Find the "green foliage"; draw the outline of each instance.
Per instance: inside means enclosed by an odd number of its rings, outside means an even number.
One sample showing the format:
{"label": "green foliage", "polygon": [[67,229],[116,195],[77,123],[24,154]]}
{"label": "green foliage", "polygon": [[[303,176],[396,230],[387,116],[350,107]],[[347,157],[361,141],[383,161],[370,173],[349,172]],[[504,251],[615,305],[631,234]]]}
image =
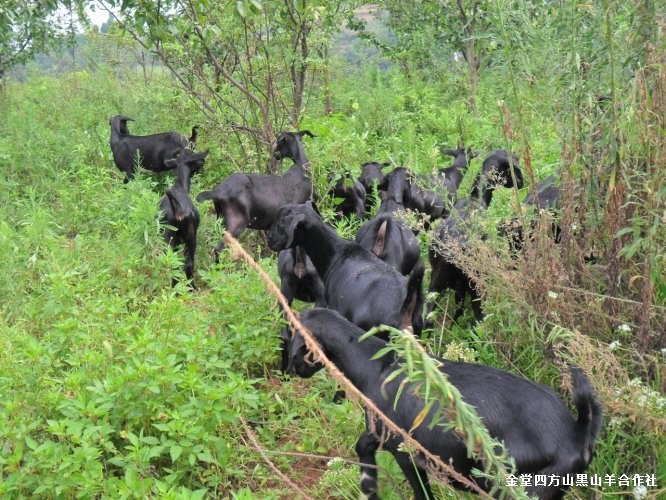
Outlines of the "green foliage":
{"label": "green foliage", "polygon": [[[246,453],[239,453],[238,415],[269,421],[284,410],[269,404],[270,392],[259,389],[265,373],[277,363],[278,324],[273,301],[263,296],[260,281],[246,279],[246,271],[227,260],[216,274],[201,272],[207,292],[191,295],[185,288],[169,286],[171,274],[182,272],[182,257],[164,248],[157,223],[158,194],[154,180],[141,175],[125,186],[109,158],[106,120],[91,103],[100,102],[105,94],[121,95],[100,73],[99,80],[87,77],[56,80],[42,78],[27,86],[13,86],[2,131],[2,191],[7,194],[0,206],[5,221],[0,228],[0,241],[6,265],[15,271],[1,277],[0,387],[3,397],[0,422],[0,494],[11,496],[54,495],[62,496],[191,495],[234,489],[246,473]],[[247,315],[242,304],[252,304],[258,313]],[[68,101],[66,111],[50,109]]]}
{"label": "green foliage", "polygon": [[[452,326],[445,320],[446,298],[434,315],[436,329],[423,335],[429,352],[500,367],[555,387],[561,377],[552,356],[553,343],[589,371],[605,405],[609,423],[599,441],[590,474],[656,472],[664,485],[663,395],[657,393],[666,361],[660,350],[635,349],[642,321],[658,333],[665,301],[662,148],[656,86],[663,71],[649,47],[659,47],[654,30],[644,28],[656,13],[613,2],[564,4],[530,11],[533,2],[496,2],[483,7],[495,22],[474,39],[492,63],[479,74],[475,115],[468,111],[469,82],[460,70],[448,71],[449,36],[442,24],[414,25],[398,39],[414,44],[402,53],[410,67],[379,68],[373,59],[347,66],[318,52],[330,47],[342,15],[332,2],[246,2],[208,3],[194,2],[202,34],[187,13],[168,3],[124,2],[125,12],[138,13],[132,25],[152,52],[159,49],[214,109],[181,89],[186,86],[114,25],[108,34],[90,34],[79,55],[87,66],[55,78],[41,75],[37,66],[26,66],[24,84],[8,83],[0,97],[4,114],[0,129],[0,250],[6,271],[0,278],[0,495],[10,497],[122,496],[280,498],[290,495],[245,437],[238,417],[246,418],[272,461],[316,497],[357,498],[359,491],[353,446],[364,420],[355,403],[328,404],[336,387],[321,374],[308,381],[275,378],[282,318],[260,281],[226,252],[215,265],[208,250],[221,238],[221,222],[215,222],[210,205],[202,204],[196,263],[198,291],[169,287],[172,276],[182,277],[182,256],[164,247],[157,218],[157,202],[173,176],[141,173],[125,186],[108,150],[108,117],[121,113],[133,117],[132,132],[142,134],[171,129],[187,133],[194,124],[201,124],[199,149],[212,149],[203,173],[193,179],[192,194],[211,187],[233,171],[265,170],[268,143],[233,127],[242,123],[265,126],[247,94],[216,73],[204,50],[207,45],[235,76],[245,69],[243,85],[258,95],[269,74],[277,74],[271,99],[265,101],[270,127],[285,127],[293,88],[290,68],[314,70],[297,122],[318,136],[305,142],[323,214],[331,216],[332,200],[324,194],[342,173],[357,175],[363,162],[389,160],[423,174],[449,164],[438,149],[463,143],[480,152],[463,181],[461,193],[468,192],[485,154],[499,147],[519,151],[523,165],[529,159],[536,181],[560,169],[575,175],[587,206],[565,226],[579,242],[595,246],[597,265],[566,261],[572,246],[538,248],[507,265],[508,253],[495,228],[525,194],[500,190],[478,225],[490,233],[483,252],[469,254],[470,268],[484,274],[486,320],[473,326],[469,314]],[[386,454],[379,458],[382,495],[408,495],[395,462]],[[297,12],[312,30],[312,51],[305,57],[289,49],[293,34],[288,14]],[[256,256],[265,253],[265,241],[248,230],[242,241]],[[341,235],[352,238],[361,222],[354,218],[336,223]],[[281,455],[281,451],[341,457],[328,466],[320,459]],[[275,258],[265,256],[260,262],[276,279]],[[435,390],[439,381],[429,372],[422,381]],[[611,95],[611,105],[598,105],[598,94]],[[586,497],[590,490],[576,489],[573,496]],[[614,205],[612,192],[627,193]],[[441,497],[457,495],[442,485]],[[610,487],[599,494],[618,493],[622,488]],[[245,31],[256,37],[245,46]],[[607,285],[618,283],[612,299]],[[330,70],[327,84],[320,69]]]}
{"label": "green foliage", "polygon": [[0,82],[4,77],[5,73],[15,66],[26,62],[35,54],[63,41],[67,34],[65,30],[69,29],[69,34],[73,33],[72,18],[64,19],[58,9],[65,7],[72,11],[74,2],[69,1],[63,2],[56,0],[5,0],[0,7]]}

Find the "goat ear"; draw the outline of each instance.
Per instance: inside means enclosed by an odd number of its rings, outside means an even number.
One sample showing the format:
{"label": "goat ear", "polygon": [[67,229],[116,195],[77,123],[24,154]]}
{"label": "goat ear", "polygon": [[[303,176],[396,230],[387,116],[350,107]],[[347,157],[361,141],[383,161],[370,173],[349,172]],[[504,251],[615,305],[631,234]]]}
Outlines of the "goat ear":
{"label": "goat ear", "polygon": [[285,248],[292,248],[294,245],[295,234],[299,226],[305,222],[305,214],[301,213],[296,213],[288,220],[287,235],[287,243]]}
{"label": "goat ear", "polygon": [[420,259],[414,268],[408,279],[406,297],[401,307],[398,327],[402,330],[409,328],[414,329],[415,323],[420,323],[420,320],[416,317],[416,313],[420,313],[420,309],[422,306],[422,295],[421,288],[423,280],[425,268],[423,263]]}
{"label": "goat ear", "polygon": [[411,202],[411,183],[405,183],[403,190],[403,203],[406,204]]}
{"label": "goat ear", "polygon": [[206,151],[196,154],[196,157],[199,159],[205,159],[209,153],[209,150],[206,150]]}
{"label": "goat ear", "polygon": [[302,336],[298,331],[294,331],[294,332],[289,341],[288,360],[288,364],[286,370],[287,373],[291,372],[293,368],[294,362],[296,358],[300,354],[302,349],[306,346],[305,342]]}
{"label": "goat ear", "polygon": [[392,165],[393,163],[389,161],[390,162],[385,162],[381,164],[380,165],[380,170],[384,168]]}
{"label": "goat ear", "polygon": [[164,161],[164,165],[168,167],[169,168],[176,168],[177,166],[177,159],[175,158],[171,158]]}
{"label": "goat ear", "polygon": [[302,130],[296,133],[302,138],[305,134],[306,135],[312,138],[316,137],[315,135],[308,130]]}
{"label": "goat ear", "polygon": [[281,340],[287,343],[291,343],[292,334],[289,326],[286,326],[282,329],[281,334]]}

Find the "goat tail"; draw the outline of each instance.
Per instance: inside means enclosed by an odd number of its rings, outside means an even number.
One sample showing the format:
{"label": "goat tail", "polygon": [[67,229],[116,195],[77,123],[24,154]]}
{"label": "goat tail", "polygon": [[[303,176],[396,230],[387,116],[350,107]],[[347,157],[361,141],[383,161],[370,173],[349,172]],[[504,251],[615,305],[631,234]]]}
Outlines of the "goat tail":
{"label": "goat tail", "polygon": [[196,198],[196,199],[199,202],[207,201],[215,198],[215,190],[210,190],[212,191],[204,191],[198,194]]}
{"label": "goat tail", "polygon": [[198,134],[198,130],[200,127],[199,125],[195,125],[192,129],[190,138],[188,140],[188,147],[193,151],[194,151],[197,139]]}
{"label": "goat tail", "polygon": [[423,319],[421,315],[424,301],[422,289],[422,285],[425,271],[425,267],[423,261],[419,259],[409,277],[407,283],[407,292],[400,311],[400,321],[398,325],[400,329],[412,328],[415,335],[420,335],[423,325]]}
{"label": "goat tail", "polygon": [[585,373],[577,367],[572,366],[570,370],[573,384],[573,403],[576,408],[578,414],[577,425],[584,445],[583,450],[583,458],[586,464],[589,464],[592,459],[594,445],[602,424],[602,408],[590,383]]}

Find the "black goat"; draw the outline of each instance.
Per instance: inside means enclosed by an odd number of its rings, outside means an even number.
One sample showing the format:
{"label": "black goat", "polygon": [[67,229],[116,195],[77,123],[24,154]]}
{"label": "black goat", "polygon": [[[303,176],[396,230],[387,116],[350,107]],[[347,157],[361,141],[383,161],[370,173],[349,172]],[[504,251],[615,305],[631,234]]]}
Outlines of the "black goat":
{"label": "black goat", "polygon": [[421,174],[413,175],[410,184],[410,201],[407,207],[427,216],[427,220],[425,224],[426,228],[435,220],[441,218],[445,210],[446,204],[443,198],[437,191],[425,186],[430,186],[434,183],[431,175]]}
{"label": "black goat", "polygon": [[[191,177],[203,168],[208,151],[201,153],[194,153],[188,149],[184,149],[177,158],[165,160],[170,168],[176,168],[176,179],[171,187],[167,190],[165,195],[160,199],[159,206],[162,213],[162,222],[165,226],[163,234],[165,240],[174,250],[179,244],[184,244],[185,264],[184,271],[188,280],[193,281],[194,260],[196,248],[196,237],[200,219],[199,213],[189,197]],[[172,284],[175,284],[175,278]]]}
{"label": "black goat", "polygon": [[354,323],[366,329],[382,324],[397,326],[401,324],[401,310],[407,301],[412,312],[410,322],[416,334],[420,334],[422,327],[422,313],[423,298],[421,287],[424,271],[423,264],[416,267],[408,279],[388,264],[356,243],[339,237],[333,228],[326,225],[309,203],[299,205],[291,204],[283,206],[279,211],[275,222],[268,232],[269,247],[276,252],[298,245],[302,247],[310,258],[323,282],[327,306],[338,311]]}
{"label": "black goat", "polygon": [[408,275],[420,259],[420,245],[412,230],[402,221],[393,215],[405,214],[405,203],[409,201],[410,189],[407,172],[404,168],[398,167],[385,176],[378,186],[382,191],[386,191],[386,195],[376,216],[361,227],[356,236],[356,242],[390,264],[403,275]]}
{"label": "black goat", "polygon": [[176,132],[167,132],[143,136],[130,135],[126,122],[135,120],[124,116],[118,115],[110,119],[109,123],[111,128],[110,145],[116,165],[125,175],[125,182],[131,180],[135,173],[135,160],[139,154],[142,168],[156,172],[160,172],[172,169],[173,162],[166,161],[176,157],[186,148],[194,149],[196,141],[198,125],[192,128],[192,134],[189,139]]}
{"label": "black goat", "polygon": [[[277,137],[274,155],[277,159],[290,158],[294,161],[294,165],[282,175],[271,175],[234,173],[222,182],[214,190],[201,192],[197,197],[197,201],[213,200],[217,217],[223,217],[227,230],[235,239],[247,228],[259,230],[268,230],[273,223],[280,207],[289,203],[302,203],[312,198],[313,186],[309,171],[310,164],[305,153],[301,139],[304,135],[315,136],[310,132],[305,130],[297,132],[281,132]],[[217,262],[225,244],[223,239],[215,249],[215,258]]]}
{"label": "black goat", "polygon": [[[559,210],[560,206],[560,202],[561,192],[557,176],[551,175],[537,184],[536,189],[536,193],[529,193],[522,203],[527,206],[533,206],[540,210],[546,210],[551,212],[552,220],[552,236],[555,242],[559,244],[561,237],[561,229],[556,220],[555,212]],[[530,237],[535,228],[535,223],[529,224],[527,235],[521,221],[518,218],[514,217],[504,221],[499,225],[498,230],[499,235],[509,241],[510,247],[513,254],[520,252],[524,248],[525,236]]]}
{"label": "black goat", "polygon": [[350,175],[347,174],[340,177],[337,181],[332,191],[332,196],[336,199],[335,210],[337,216],[349,218],[354,213],[358,218],[363,218],[365,213],[366,190],[360,181],[354,181]]}
{"label": "black goat", "polygon": [[558,179],[558,177],[551,175],[537,184],[536,191],[536,197],[533,193],[529,193],[526,197],[523,202],[526,205],[533,205],[541,209],[550,209],[555,210],[559,208],[559,203],[561,194]]}
{"label": "black goat", "polygon": [[[410,202],[407,207],[429,216],[426,227],[435,220],[449,215],[448,207],[455,203],[458,189],[471,160],[478,155],[470,149],[463,146],[456,149],[442,149],[440,153],[454,157],[453,163],[448,167],[439,169],[434,178],[428,175],[420,175],[415,178],[416,182],[412,182]],[[426,187],[433,185],[434,189]]]}
{"label": "black goat", "polygon": [[[294,298],[305,302],[314,302],[316,307],[326,307],[324,284],[318,274],[311,260],[299,245],[280,251],[278,255],[278,270],[281,282],[281,292],[291,307]],[[289,337],[282,333],[282,352],[281,372],[286,373],[287,366]]]}
{"label": "black goat", "polygon": [[[441,153],[447,155],[453,156],[454,160],[450,166],[439,170],[436,178],[443,189],[450,203],[454,204],[456,200],[457,191],[460,185],[472,159],[476,158],[478,154],[468,147],[462,146],[456,149],[442,149]],[[445,208],[442,217],[447,217],[448,213]]]}
{"label": "black goat", "polygon": [[393,164],[390,162],[381,163],[377,162],[369,162],[362,165],[362,172],[358,179],[358,180],[364,188],[366,192],[365,207],[365,213],[370,214],[377,201],[374,194],[375,193],[373,185],[381,183],[384,176],[382,169]]}
{"label": "black goat", "polygon": [[[602,423],[602,412],[594,391],[584,373],[576,368],[571,370],[573,381],[573,402],[577,412],[576,420],[552,388],[495,368],[481,365],[433,358],[440,364],[440,370],[460,392],[465,402],[473,406],[492,437],[504,443],[508,454],[515,459],[516,475],[524,474],[562,477],[584,472],[593,458],[594,444]],[[334,311],[326,309],[314,309],[301,312],[300,320],[319,342],[326,355],[362,393],[366,396],[389,418],[428,450],[487,492],[493,486],[487,480],[476,480],[472,475],[472,468],[483,470],[482,464],[469,457],[466,446],[454,430],[445,430],[443,425],[431,426],[432,417],[438,409],[436,403],[421,424],[413,428],[427,403],[419,396],[422,386],[417,383],[407,383],[404,375],[392,376],[404,361],[391,352],[375,357],[387,344],[376,336],[358,342],[365,332]],[[414,457],[400,448],[403,440],[399,435],[387,433],[383,422],[366,414],[366,430],[355,444],[361,467],[361,491],[370,499],[379,498],[375,454],[380,445],[392,453],[410,484],[417,500],[434,498],[427,477],[424,458],[418,451]],[[288,369],[305,378],[312,376],[323,365],[307,361],[308,352],[301,334],[295,333],[290,343]],[[528,495],[534,495],[543,500],[558,499],[564,496],[568,486],[534,483],[526,488]],[[453,486],[463,488],[460,484],[453,481]]]}
{"label": "black goat", "polygon": [[[464,227],[471,219],[471,212],[478,208],[487,209],[492,200],[493,193],[496,185],[510,188],[514,186],[514,176],[518,190],[523,186],[523,176],[518,164],[518,158],[514,155],[509,156],[506,151],[500,150],[492,153],[483,163],[482,169],[475,179],[469,197],[458,201],[449,217],[443,220],[436,231],[435,241],[429,246],[429,259],[432,271],[429,291],[441,293],[448,289],[454,289],[457,307],[453,319],[456,320],[462,315],[465,296],[470,294],[475,318],[479,322],[483,317],[479,295],[475,285],[466,273],[446,256],[446,251],[464,251],[467,240]],[[426,318],[435,304],[428,303]]]}

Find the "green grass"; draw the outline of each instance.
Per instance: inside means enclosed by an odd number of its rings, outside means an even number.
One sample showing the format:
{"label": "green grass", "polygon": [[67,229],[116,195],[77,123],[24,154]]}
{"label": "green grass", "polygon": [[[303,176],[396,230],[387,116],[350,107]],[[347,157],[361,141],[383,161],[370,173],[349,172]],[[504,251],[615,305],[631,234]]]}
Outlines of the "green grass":
{"label": "green grass", "polygon": [[[182,276],[182,256],[164,248],[157,219],[157,203],[171,176],[142,174],[126,186],[112,161],[108,145],[108,117],[121,112],[136,119],[136,134],[171,128],[187,132],[194,123],[184,99],[169,87],[136,85],[127,93],[128,83],[103,70],[97,73],[78,72],[57,78],[34,76],[26,84],[9,84],[0,99],[5,110],[0,129],[0,251],[4,262],[0,291],[0,495],[11,497],[184,497],[283,498],[292,494],[267,466],[245,435],[239,418],[247,420],[273,462],[315,497],[358,498],[358,470],[353,446],[363,426],[362,412],[356,403],[330,404],[336,386],[322,374],[306,381],[281,378],[277,373],[281,315],[257,276],[226,251],[216,266],[209,252],[222,235],[210,205],[199,205],[202,216],[196,264],[198,291],[169,287],[173,275]],[[490,81],[480,92],[478,117],[469,115],[453,90],[425,82],[408,82],[396,72],[368,72],[336,81],[334,116],[321,117],[315,106],[302,125],[320,136],[306,144],[320,188],[329,173],[348,169],[357,174],[363,161],[392,159],[424,173],[444,164],[437,154],[437,145],[455,146],[463,129],[466,142],[483,151],[503,146],[502,125],[497,105],[500,89]],[[439,354],[461,352],[466,359],[501,367],[551,385],[559,384],[556,367],[543,355],[547,329],[539,322],[514,313],[508,300],[488,303],[489,318],[476,329],[467,316],[457,325],[432,332],[428,347]],[[628,473],[658,471],[664,487],[663,428],[635,426],[628,416],[615,415],[603,433],[591,473]],[[540,116],[546,106],[535,98],[526,109],[525,118],[541,125],[533,135],[532,156],[539,178],[552,172],[559,160],[557,129]],[[212,149],[204,174],[193,181],[193,194],[215,184],[234,167],[220,163],[214,139],[203,130],[200,147]],[[384,496],[408,495],[397,465],[384,453],[379,462],[391,479],[380,475]],[[262,239],[248,232],[241,239],[276,280],[276,259],[267,255]],[[509,193],[498,197],[491,219],[506,215]],[[341,223],[339,232],[352,237],[359,221]],[[481,161],[476,160],[461,189],[468,190]],[[331,465],[308,454],[343,457]],[[460,496],[441,488],[443,497]],[[304,454],[297,458],[280,452]]]}

